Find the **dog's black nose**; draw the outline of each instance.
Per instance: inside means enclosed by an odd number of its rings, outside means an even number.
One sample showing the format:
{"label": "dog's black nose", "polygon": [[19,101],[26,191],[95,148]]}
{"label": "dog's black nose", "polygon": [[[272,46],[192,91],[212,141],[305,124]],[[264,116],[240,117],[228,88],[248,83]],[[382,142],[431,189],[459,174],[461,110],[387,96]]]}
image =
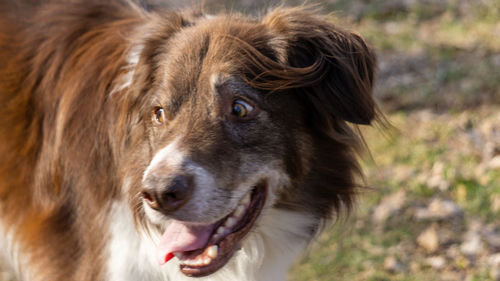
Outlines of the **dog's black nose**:
{"label": "dog's black nose", "polygon": [[180,208],[187,200],[192,188],[192,177],[179,175],[173,178],[166,186],[160,187],[155,190],[143,190],[142,195],[148,205],[152,208],[159,211],[167,212],[171,212],[176,210]]}

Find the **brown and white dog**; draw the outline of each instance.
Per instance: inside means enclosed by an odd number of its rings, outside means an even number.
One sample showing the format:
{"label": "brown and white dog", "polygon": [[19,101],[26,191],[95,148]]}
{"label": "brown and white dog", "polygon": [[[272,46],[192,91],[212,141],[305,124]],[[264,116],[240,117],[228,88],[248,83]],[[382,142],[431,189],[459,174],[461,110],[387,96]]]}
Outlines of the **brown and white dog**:
{"label": "brown and white dog", "polygon": [[310,242],[326,220],[352,205],[359,182],[360,171],[357,160],[359,137],[348,124],[368,124],[378,115],[372,96],[375,56],[359,35],[346,31],[305,8],[277,8],[258,20],[235,14],[209,16],[193,12],[155,11],[129,1],[50,1],[44,4],[21,4],[17,1],[1,0],[0,9],[0,250],[21,280],[115,280],[190,280],[193,276],[206,280],[284,280],[289,267]]}

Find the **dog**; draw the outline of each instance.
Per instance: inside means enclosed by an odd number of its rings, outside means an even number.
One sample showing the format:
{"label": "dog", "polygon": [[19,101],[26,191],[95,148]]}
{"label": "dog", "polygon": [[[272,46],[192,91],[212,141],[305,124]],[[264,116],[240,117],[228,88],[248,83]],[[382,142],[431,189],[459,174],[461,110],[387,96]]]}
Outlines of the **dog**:
{"label": "dog", "polygon": [[376,62],[375,54],[360,35],[343,29],[311,9],[277,7],[258,19],[236,14],[207,15],[195,10],[171,11],[129,1],[49,1],[37,4],[5,0],[0,4],[0,194],[0,244],[2,255],[20,280],[36,281],[89,280],[194,280],[285,280],[287,271],[327,222],[349,212],[359,190],[364,186],[358,159],[361,137],[355,127],[375,122],[380,115],[372,95]]}

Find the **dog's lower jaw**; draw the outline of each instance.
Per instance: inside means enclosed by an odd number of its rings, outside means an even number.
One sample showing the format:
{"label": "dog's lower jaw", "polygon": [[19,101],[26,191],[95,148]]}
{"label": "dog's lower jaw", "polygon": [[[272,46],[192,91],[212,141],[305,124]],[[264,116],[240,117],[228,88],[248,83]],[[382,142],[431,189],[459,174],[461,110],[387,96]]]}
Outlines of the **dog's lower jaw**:
{"label": "dog's lower jaw", "polygon": [[[208,276],[197,278],[197,280],[208,281],[230,280],[253,281],[268,281],[285,280],[288,269],[307,245],[312,235],[309,230],[318,224],[318,220],[307,214],[275,209],[268,209],[263,215],[256,228],[243,242],[243,246],[223,268]],[[169,280],[182,281],[192,281],[193,278],[185,276],[179,269],[179,261],[175,258],[165,266],[160,266],[157,261],[156,254],[156,246],[159,240],[159,236],[149,236],[145,233],[141,233],[136,230],[132,214],[129,207],[124,203],[115,202],[109,216],[110,241],[108,249],[107,270],[107,280],[114,281],[127,281],[140,280],[163,281]]]}
{"label": "dog's lower jaw", "polygon": [[[236,209],[217,224],[208,240],[203,248],[185,253],[186,252],[177,252],[177,256],[181,261],[181,271],[188,276],[199,277],[212,274],[222,268],[231,259],[235,252],[240,249],[249,232],[255,230],[255,223],[259,220],[263,207],[266,203],[267,185],[265,180],[257,185],[249,192],[243,198]],[[167,243],[174,243],[178,245],[175,240],[169,239]]]}

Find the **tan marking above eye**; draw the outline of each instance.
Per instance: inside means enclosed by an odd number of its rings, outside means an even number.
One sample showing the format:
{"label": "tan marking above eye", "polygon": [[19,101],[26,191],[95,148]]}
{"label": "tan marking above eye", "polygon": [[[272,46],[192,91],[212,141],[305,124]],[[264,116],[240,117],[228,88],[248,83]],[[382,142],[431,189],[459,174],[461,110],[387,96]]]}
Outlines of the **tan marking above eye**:
{"label": "tan marking above eye", "polygon": [[166,119],[165,116],[165,110],[161,107],[156,107],[153,111],[153,121],[158,125],[160,125],[164,123]]}

